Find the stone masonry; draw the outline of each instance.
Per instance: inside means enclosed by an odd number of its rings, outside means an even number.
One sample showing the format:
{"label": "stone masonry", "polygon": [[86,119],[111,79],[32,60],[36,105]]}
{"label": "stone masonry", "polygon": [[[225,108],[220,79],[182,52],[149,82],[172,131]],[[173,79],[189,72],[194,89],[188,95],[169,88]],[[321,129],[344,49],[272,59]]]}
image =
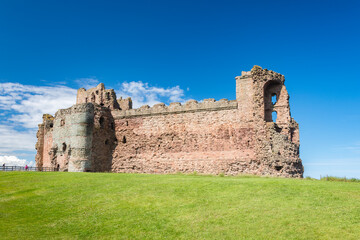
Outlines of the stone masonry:
{"label": "stone masonry", "polygon": [[290,116],[289,96],[284,84],[285,76],[256,66],[251,70],[236,78],[236,100],[222,99],[218,101],[209,98],[199,102],[191,100],[183,104],[175,102],[167,106],[162,103],[150,107],[146,105],[133,110],[131,98],[117,99],[113,89],[107,90],[103,83],[89,90],[79,89],[76,104],[70,108],[58,110],[54,116],[44,114],[43,123],[39,124],[36,161],[38,167],[55,167],[62,171],[82,172],[86,171],[97,172],[156,173],[162,174],[182,172],[183,173],[224,174],[228,175],[245,174],[297,177],[303,177],[303,167],[299,154],[299,124]]}

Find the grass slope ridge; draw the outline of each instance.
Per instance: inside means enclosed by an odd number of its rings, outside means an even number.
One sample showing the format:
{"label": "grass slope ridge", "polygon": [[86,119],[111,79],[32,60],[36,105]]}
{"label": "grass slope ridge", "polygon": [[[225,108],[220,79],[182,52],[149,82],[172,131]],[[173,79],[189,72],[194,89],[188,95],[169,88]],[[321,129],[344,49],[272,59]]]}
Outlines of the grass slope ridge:
{"label": "grass slope ridge", "polygon": [[51,173],[31,172],[0,172],[0,230],[2,239],[38,239],[53,238],[62,239],[85,238],[108,239],[263,239],[357,239],[360,235],[360,184],[356,182],[337,182],[274,178],[248,177],[231,177],[172,175],[121,174],[101,173],[67,173],[55,172]]}

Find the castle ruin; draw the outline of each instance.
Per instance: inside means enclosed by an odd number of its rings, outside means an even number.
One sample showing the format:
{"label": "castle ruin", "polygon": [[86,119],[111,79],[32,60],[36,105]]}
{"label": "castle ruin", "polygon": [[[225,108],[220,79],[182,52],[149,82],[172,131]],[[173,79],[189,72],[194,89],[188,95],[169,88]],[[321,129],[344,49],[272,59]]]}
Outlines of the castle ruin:
{"label": "castle ruin", "polygon": [[93,172],[154,173],[184,173],[223,174],[227,175],[246,174],[297,177],[303,177],[303,166],[299,154],[299,127],[297,122],[291,118],[288,93],[284,84],[285,79],[283,75],[254,65],[252,70],[236,77],[236,100],[223,100],[206,99],[199,102],[191,100],[183,104],[175,102],[167,106],[161,102],[151,107],[146,105],[133,110],[131,98],[117,99],[113,89],[106,90],[103,83],[89,90],[82,88],[78,90],[76,104],[69,108],[58,110],[54,117],[44,113],[43,123],[39,124],[36,159],[37,167],[54,167],[61,171],[78,172],[88,171]]}

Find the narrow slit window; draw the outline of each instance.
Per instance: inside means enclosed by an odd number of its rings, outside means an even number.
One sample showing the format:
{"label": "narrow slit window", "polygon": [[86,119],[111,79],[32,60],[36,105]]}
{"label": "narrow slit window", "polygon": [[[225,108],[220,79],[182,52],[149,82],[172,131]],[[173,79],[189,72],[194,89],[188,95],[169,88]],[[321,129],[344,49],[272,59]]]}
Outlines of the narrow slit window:
{"label": "narrow slit window", "polygon": [[104,128],[104,118],[102,117],[101,116],[99,120],[100,128]]}
{"label": "narrow slit window", "polygon": [[277,113],[278,112],[274,111],[272,113],[272,121],[275,122],[276,122],[277,118]]}
{"label": "narrow slit window", "polygon": [[277,95],[275,94],[273,94],[271,98],[271,101],[273,105],[277,102]]}

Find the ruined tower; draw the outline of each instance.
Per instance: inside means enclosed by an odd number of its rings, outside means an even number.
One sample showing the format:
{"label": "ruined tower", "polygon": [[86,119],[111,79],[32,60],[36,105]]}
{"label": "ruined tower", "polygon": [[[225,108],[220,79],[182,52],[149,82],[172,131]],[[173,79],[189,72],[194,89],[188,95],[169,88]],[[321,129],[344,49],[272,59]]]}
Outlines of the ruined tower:
{"label": "ruined tower", "polygon": [[36,162],[38,166],[58,167],[63,171],[102,171],[144,173],[162,173],[191,172],[234,175],[239,173],[292,177],[302,177],[303,168],[299,153],[299,126],[290,114],[289,96],[284,83],[285,79],[283,75],[256,66],[251,70],[236,78],[236,100],[222,99],[218,101],[209,98],[199,102],[191,100],[184,104],[172,103],[167,107],[163,102],[150,107],[146,105],[133,110],[131,98],[117,99],[113,89],[107,90],[103,84],[88,90],[82,88],[78,90],[77,101],[73,107],[58,111],[54,116],[44,115],[43,123],[39,125]]}

